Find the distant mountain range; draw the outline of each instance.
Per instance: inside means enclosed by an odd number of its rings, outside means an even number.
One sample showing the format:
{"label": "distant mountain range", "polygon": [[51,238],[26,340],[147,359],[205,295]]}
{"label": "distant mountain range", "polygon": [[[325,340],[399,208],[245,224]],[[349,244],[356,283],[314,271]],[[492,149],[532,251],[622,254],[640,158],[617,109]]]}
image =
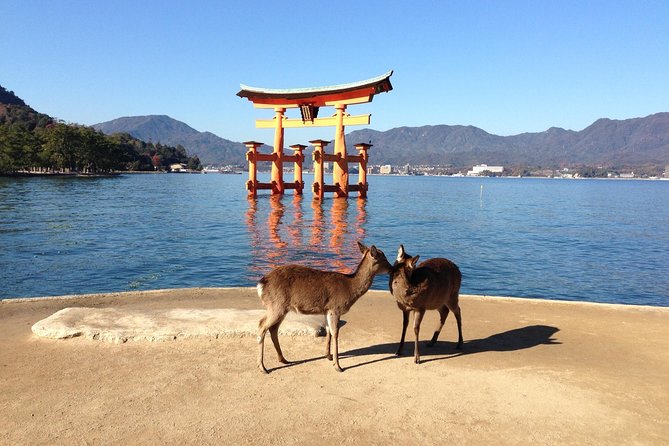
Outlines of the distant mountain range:
{"label": "distant mountain range", "polygon": [[472,126],[451,126],[445,125],[414,127],[401,127],[382,132],[366,129],[354,131],[347,135],[347,142],[371,142],[374,146],[370,155],[377,162],[392,164],[450,164],[459,167],[483,163],[491,165],[524,165],[550,167],[581,165],[623,166],[662,165],[669,163],[669,113],[658,113],[647,117],[623,120],[600,119],[582,131],[575,131],[553,128],[537,133],[527,133],[511,136],[497,136]]}
{"label": "distant mountain range", "polygon": [[148,116],[123,117],[110,121],[93,125],[92,127],[106,134],[123,133],[128,133],[133,136],[144,141],[175,146],[180,144],[186,149],[189,156],[198,156],[203,164],[227,165],[232,164],[244,164],[245,160],[246,147],[241,143],[231,141],[217,136],[210,132],[200,132],[182,122],[165,115],[152,115]]}
{"label": "distant mountain range", "polygon": [[[370,142],[374,145],[369,155],[373,164],[429,164],[452,165],[459,168],[484,163],[491,165],[556,167],[581,165],[602,166],[669,165],[669,113],[664,112],[645,117],[623,120],[600,119],[580,132],[553,127],[543,132],[504,136],[490,134],[476,127],[444,125],[396,128],[383,132],[367,129],[351,131],[346,137],[350,153],[354,143]],[[173,145],[182,144],[190,155],[198,155],[204,164],[245,164],[245,147],[240,143],[221,138],[209,132],[199,132],[184,123],[164,115],[121,118],[92,126],[104,133],[126,132],[139,139]]]}

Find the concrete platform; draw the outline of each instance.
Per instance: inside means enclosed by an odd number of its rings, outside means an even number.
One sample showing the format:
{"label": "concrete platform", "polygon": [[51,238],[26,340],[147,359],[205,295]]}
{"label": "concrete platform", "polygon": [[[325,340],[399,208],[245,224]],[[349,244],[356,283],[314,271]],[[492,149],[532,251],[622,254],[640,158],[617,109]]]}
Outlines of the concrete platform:
{"label": "concrete platform", "polygon": [[[181,309],[151,310],[103,308],[69,307],[61,310],[33,325],[32,332],[41,337],[53,339],[64,339],[78,337],[116,343],[131,341],[164,341],[195,337],[210,338],[256,336],[258,331],[258,323],[266,310],[214,309]],[[320,315],[301,315],[289,313],[280,328],[279,334],[291,336],[323,336],[325,332],[325,317]]]}
{"label": "concrete platform", "polygon": [[[325,338],[280,335],[281,346],[290,364],[280,364],[269,339],[265,342],[265,360],[271,374],[260,373],[257,366],[258,347],[255,336],[199,338],[169,342],[101,342],[81,338],[54,341],[33,334],[31,326],[63,309],[77,307],[122,310],[123,314],[148,315],[179,309],[208,310],[262,310],[255,287],[159,290],[0,301],[0,445],[29,444],[65,445],[85,443],[126,446],[130,444],[191,444],[272,445],[355,444],[578,445],[667,445],[669,426],[669,308],[612,305],[460,295],[465,343],[462,350],[455,349],[458,328],[450,315],[437,343],[431,349],[424,345],[439,322],[438,311],[427,311],[421,329],[421,365],[413,363],[413,329],[408,329],[404,355],[396,357],[403,317],[389,291],[370,291],[351,308],[339,336],[340,361],[345,373],[337,373],[325,356]],[[252,333],[257,323],[256,317],[250,317]],[[213,328],[222,334],[224,325]]]}

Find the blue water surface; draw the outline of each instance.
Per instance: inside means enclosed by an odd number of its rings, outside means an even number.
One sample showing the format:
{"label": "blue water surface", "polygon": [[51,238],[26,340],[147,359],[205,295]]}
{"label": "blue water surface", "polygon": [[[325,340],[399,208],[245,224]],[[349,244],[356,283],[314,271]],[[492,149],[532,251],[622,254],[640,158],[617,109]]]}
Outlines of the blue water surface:
{"label": "blue water surface", "polygon": [[[295,263],[348,272],[353,270],[360,258],[356,239],[383,249],[392,263],[401,242],[409,253],[423,258],[448,257],[457,263],[463,273],[462,293],[669,306],[669,181],[585,180],[371,176],[368,200],[327,198],[320,204],[308,190],[302,198],[289,194],[280,199],[264,194],[254,200],[246,199],[245,175],[218,175],[161,174],[157,175],[124,175],[106,178],[0,178],[0,298],[26,297],[183,287],[254,286],[258,279],[276,265]],[[376,278],[373,289],[387,289],[387,276]],[[306,176],[308,186],[314,179]]]}

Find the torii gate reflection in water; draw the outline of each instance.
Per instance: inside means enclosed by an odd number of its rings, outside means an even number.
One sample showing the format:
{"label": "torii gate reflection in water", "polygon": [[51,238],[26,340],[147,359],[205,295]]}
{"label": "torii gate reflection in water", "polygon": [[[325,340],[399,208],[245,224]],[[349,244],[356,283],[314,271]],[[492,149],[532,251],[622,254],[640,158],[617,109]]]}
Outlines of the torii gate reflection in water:
{"label": "torii gate reflection in water", "polygon": [[355,205],[344,199],[331,200],[329,209],[322,201],[314,200],[309,204],[305,204],[303,196],[297,195],[286,201],[277,195],[265,200],[250,199],[245,218],[250,240],[251,256],[252,260],[247,264],[248,278],[254,280],[278,266],[287,262],[308,261],[310,266],[323,269],[345,270],[355,264],[361,257],[355,241],[366,239],[367,215],[367,200],[356,200]]}
{"label": "torii gate reflection in water", "polygon": [[[337,197],[348,197],[349,192],[358,191],[360,198],[366,197],[368,186],[366,178],[369,144],[360,143],[355,146],[360,155],[348,155],[346,150],[345,135],[345,125],[370,125],[371,115],[350,116],[346,111],[347,106],[371,102],[375,94],[392,90],[390,80],[392,69],[384,75],[358,82],[327,87],[296,89],[270,89],[250,87],[242,84],[238,96],[248,98],[256,108],[273,108],[275,113],[274,119],[256,119],[256,128],[275,128],[273,154],[260,154],[257,149],[264,144],[252,140],[244,143],[249,150],[247,154],[249,165],[249,178],[247,185],[249,196],[256,197],[258,190],[269,189],[272,195],[283,195],[286,189],[294,189],[297,196],[301,195],[304,187],[302,179],[303,152],[306,146],[302,145],[290,146],[296,152],[292,155],[284,155],[284,128],[303,128],[327,126],[335,126],[334,154],[326,154],[324,150],[328,142],[324,140],[314,140],[309,142],[314,146],[314,198],[322,199],[325,192],[334,192]],[[271,183],[262,183],[257,180],[257,161],[272,161]],[[283,180],[283,162],[294,162],[294,180],[291,184]],[[357,184],[349,185],[348,163],[359,163],[359,178]],[[324,162],[333,162],[333,185],[324,185]],[[330,105],[337,111],[332,117],[318,118],[319,108]],[[301,119],[285,118],[285,111],[290,108],[300,108]]]}

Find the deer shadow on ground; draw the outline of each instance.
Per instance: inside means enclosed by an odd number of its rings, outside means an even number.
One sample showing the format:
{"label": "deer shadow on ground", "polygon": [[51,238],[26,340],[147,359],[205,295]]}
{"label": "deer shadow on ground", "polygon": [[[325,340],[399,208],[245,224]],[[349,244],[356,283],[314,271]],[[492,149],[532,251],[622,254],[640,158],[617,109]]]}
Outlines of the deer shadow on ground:
{"label": "deer shadow on ground", "polygon": [[[509,352],[527,349],[543,345],[555,345],[562,344],[552,337],[560,330],[555,327],[543,325],[532,325],[494,334],[485,338],[469,340],[464,342],[462,349],[456,349],[456,342],[444,341],[438,341],[432,348],[426,345],[429,339],[420,342],[421,363],[448,359],[468,355],[489,352]],[[405,342],[402,356],[395,355],[400,342],[380,344],[347,351],[340,354],[340,358],[386,354],[391,355],[363,362],[345,367],[349,369],[397,358],[413,357],[414,341]]]}
{"label": "deer shadow on ground", "polygon": [[270,369],[268,366],[267,370],[271,373],[275,371],[300,365],[305,364],[319,360],[323,360],[325,359],[324,355],[318,356],[306,359],[291,360],[284,364],[279,365]]}

